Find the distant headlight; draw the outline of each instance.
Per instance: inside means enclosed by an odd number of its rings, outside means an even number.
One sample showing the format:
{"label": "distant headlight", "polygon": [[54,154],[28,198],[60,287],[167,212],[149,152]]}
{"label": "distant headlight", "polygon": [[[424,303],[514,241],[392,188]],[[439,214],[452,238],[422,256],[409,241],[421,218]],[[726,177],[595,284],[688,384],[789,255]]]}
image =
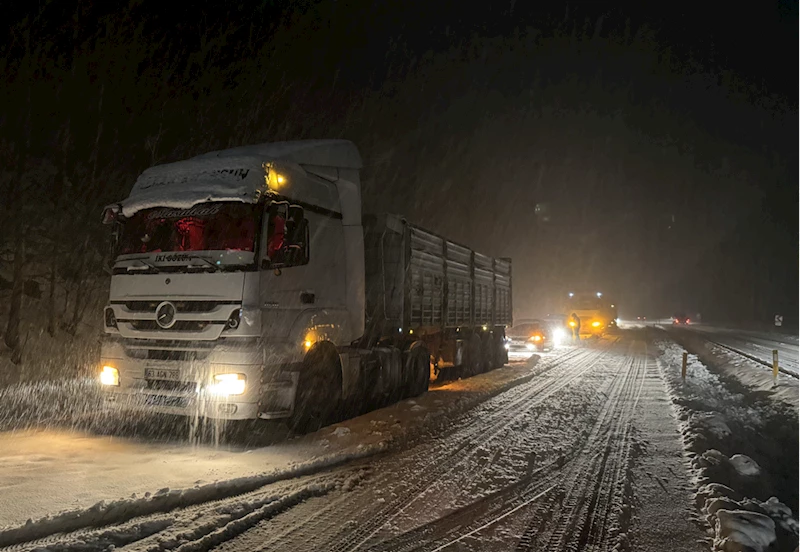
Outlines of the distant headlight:
{"label": "distant headlight", "polygon": [[210,393],[217,395],[240,395],[244,393],[246,385],[246,378],[245,374],[230,373],[226,374],[218,374],[214,376],[214,382],[208,389]]}
{"label": "distant headlight", "polygon": [[554,341],[557,344],[562,341],[566,339],[567,336],[565,331],[561,328],[558,328],[553,331],[553,335]]}
{"label": "distant headlight", "polygon": [[113,367],[109,366],[103,366],[102,370],[100,374],[100,382],[102,385],[113,386],[119,386],[119,373],[117,369]]}

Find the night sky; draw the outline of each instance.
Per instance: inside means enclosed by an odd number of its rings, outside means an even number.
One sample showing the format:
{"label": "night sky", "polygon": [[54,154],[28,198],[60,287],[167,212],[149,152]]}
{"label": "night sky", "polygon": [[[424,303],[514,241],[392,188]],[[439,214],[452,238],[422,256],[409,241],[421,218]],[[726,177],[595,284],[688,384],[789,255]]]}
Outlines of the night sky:
{"label": "night sky", "polygon": [[[798,15],[796,2],[756,2],[746,8],[656,5],[662,13],[570,3],[543,7],[537,2],[434,2],[428,1],[195,3],[191,9],[171,11],[168,2],[133,0],[113,10],[105,3],[58,2],[34,8],[20,5],[2,39],[11,46],[0,68],[7,84],[0,93],[0,159],[5,167],[6,214],[29,211],[46,196],[53,213],[66,203],[77,206],[73,217],[48,218],[44,225],[80,240],[100,241],[99,214],[102,205],[125,196],[137,174],[147,166],[229,146],[275,140],[335,137],[352,139],[362,150],[365,211],[390,210],[488,254],[513,257],[516,317],[545,314],[559,297],[573,289],[598,289],[615,298],[622,316],[668,316],[680,310],[723,322],[768,321],[779,311],[796,324],[798,299]],[[31,182],[22,190],[10,182]],[[8,233],[10,215],[0,227]]]}

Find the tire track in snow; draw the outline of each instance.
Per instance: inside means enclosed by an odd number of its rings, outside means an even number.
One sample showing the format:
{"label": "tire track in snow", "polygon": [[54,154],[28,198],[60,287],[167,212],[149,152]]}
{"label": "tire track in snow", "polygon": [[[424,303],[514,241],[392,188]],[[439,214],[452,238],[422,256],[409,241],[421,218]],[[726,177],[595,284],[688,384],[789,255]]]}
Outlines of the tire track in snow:
{"label": "tire track in snow", "polygon": [[[413,504],[439,480],[447,477],[457,468],[470,460],[480,445],[496,437],[537,405],[594,369],[598,361],[605,356],[611,344],[605,343],[602,349],[576,349],[553,361],[546,371],[559,367],[569,367],[559,378],[533,379],[481,404],[464,414],[449,433],[437,440],[429,440],[410,450],[403,453],[404,458],[393,458],[392,466],[402,462],[413,475],[403,483],[393,498],[383,503],[370,501],[368,511],[351,497],[345,496],[315,510],[305,518],[299,511],[294,517],[283,521],[290,526],[283,531],[263,528],[259,535],[265,533],[266,541],[260,540],[257,550],[268,550],[279,544],[294,550],[314,550],[323,549],[333,551],[358,550],[383,541],[387,537],[380,532]],[[382,477],[370,481],[370,487],[390,487],[397,477],[397,471],[392,469]],[[341,520],[360,520],[357,524],[343,524]],[[232,544],[225,549],[236,550]]]}
{"label": "tire track in snow", "polygon": [[343,468],[333,474],[321,476],[308,476],[297,481],[277,483],[269,487],[233,497],[198,504],[170,513],[137,517],[126,522],[97,529],[90,529],[64,534],[59,534],[1,549],[3,551],[64,551],[98,552],[110,549],[143,552],[160,552],[170,550],[189,552],[208,549],[245,531],[259,522],[274,516],[309,498],[326,494],[343,484],[351,484],[364,477],[364,469]]}
{"label": "tire track in snow", "polygon": [[220,508],[227,504],[241,504],[246,507],[247,499],[268,493],[272,485],[296,485],[296,480],[307,481],[306,477],[313,477],[323,470],[341,470],[320,475],[319,478],[339,478],[353,469],[341,466],[353,460],[353,455],[309,464],[297,468],[276,473],[240,478],[173,492],[158,493],[152,497],[132,500],[122,500],[82,510],[68,512],[0,532],[0,552],[53,548],[57,550],[69,550],[69,542],[88,548],[87,540],[100,540],[113,537],[118,529],[125,544],[160,533],[173,524],[178,512],[187,515],[210,508]]}
{"label": "tire track in snow", "polygon": [[609,397],[581,454],[586,460],[571,466],[566,475],[566,482],[544,507],[543,511],[548,512],[544,517],[533,515],[516,548],[521,552],[544,550],[555,551],[609,549],[609,537],[615,537],[609,531],[609,523],[614,518],[613,509],[622,507],[618,500],[622,495],[630,458],[630,436],[634,413],[645,381],[646,365],[646,356],[639,354],[630,359],[626,369],[615,378]]}
{"label": "tire track in snow", "polygon": [[[532,537],[543,529],[552,505],[564,497],[562,482],[566,477],[577,490],[577,484],[592,473],[603,472],[602,465],[612,468],[607,461],[611,450],[609,444],[610,434],[604,431],[610,417],[615,414],[623,393],[617,392],[615,397],[614,387],[622,390],[625,385],[635,380],[631,375],[633,364],[629,359],[620,359],[620,365],[603,412],[597,419],[589,435],[575,443],[571,452],[561,461],[553,462],[496,493],[465,506],[456,511],[370,549],[376,552],[423,550],[437,551],[445,549],[492,526],[521,509],[542,500],[548,501],[535,509],[520,548],[531,550]],[[596,489],[592,496],[596,497],[597,504],[590,505],[590,509],[607,513],[598,520],[603,522],[599,528],[595,525],[588,526],[588,536],[605,535],[606,523],[611,504],[611,496],[621,475],[621,467],[628,464],[624,457],[617,467],[606,472],[610,475],[598,482],[597,487],[602,487],[605,492]],[[578,550],[592,539],[584,538],[578,544]],[[589,462],[581,462],[587,453],[591,453]],[[637,390],[637,398],[642,385]]]}

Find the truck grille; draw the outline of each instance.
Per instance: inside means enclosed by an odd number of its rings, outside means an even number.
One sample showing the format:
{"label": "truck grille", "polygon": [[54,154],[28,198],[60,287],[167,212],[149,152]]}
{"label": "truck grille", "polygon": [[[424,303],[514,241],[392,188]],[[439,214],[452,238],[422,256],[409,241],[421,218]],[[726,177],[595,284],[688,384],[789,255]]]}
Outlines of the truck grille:
{"label": "truck grille", "polygon": [[[217,306],[224,305],[234,305],[239,303],[233,301],[172,301],[178,313],[201,313],[213,311]],[[111,304],[123,304],[129,311],[138,313],[147,312],[154,312],[161,301],[129,301]]]}
{"label": "truck grille", "polygon": [[146,358],[149,360],[176,361],[187,361],[198,360],[198,356],[196,351],[184,351],[166,350],[150,349],[146,351]]}
{"label": "truck grille", "polygon": [[156,321],[148,320],[135,320],[130,322],[133,329],[141,331],[177,331],[196,332],[201,331],[206,328],[209,324],[222,324],[225,322],[217,321],[176,321],[170,328],[166,329],[159,326]]}
{"label": "truck grille", "polygon": [[202,361],[206,359],[213,349],[213,344],[206,344],[194,342],[189,346],[184,342],[176,341],[154,340],[137,340],[134,342],[129,342],[125,347],[125,353],[130,358],[169,361]]}

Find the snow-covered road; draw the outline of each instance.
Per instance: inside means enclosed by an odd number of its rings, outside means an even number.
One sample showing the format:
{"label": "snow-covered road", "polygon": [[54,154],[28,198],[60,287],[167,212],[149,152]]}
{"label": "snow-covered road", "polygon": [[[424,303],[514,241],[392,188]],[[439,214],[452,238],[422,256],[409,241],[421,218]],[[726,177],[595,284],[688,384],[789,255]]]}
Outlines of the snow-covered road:
{"label": "snow-covered road", "polygon": [[0,435],[0,517],[9,525],[0,532],[0,545],[16,549],[86,550],[290,550],[294,552],[327,550],[703,550],[709,536],[694,522],[691,471],[660,362],[646,338],[634,331],[576,347],[566,347],[483,375],[438,386],[425,395],[299,438],[248,451],[147,443],[62,432],[28,432]]}

